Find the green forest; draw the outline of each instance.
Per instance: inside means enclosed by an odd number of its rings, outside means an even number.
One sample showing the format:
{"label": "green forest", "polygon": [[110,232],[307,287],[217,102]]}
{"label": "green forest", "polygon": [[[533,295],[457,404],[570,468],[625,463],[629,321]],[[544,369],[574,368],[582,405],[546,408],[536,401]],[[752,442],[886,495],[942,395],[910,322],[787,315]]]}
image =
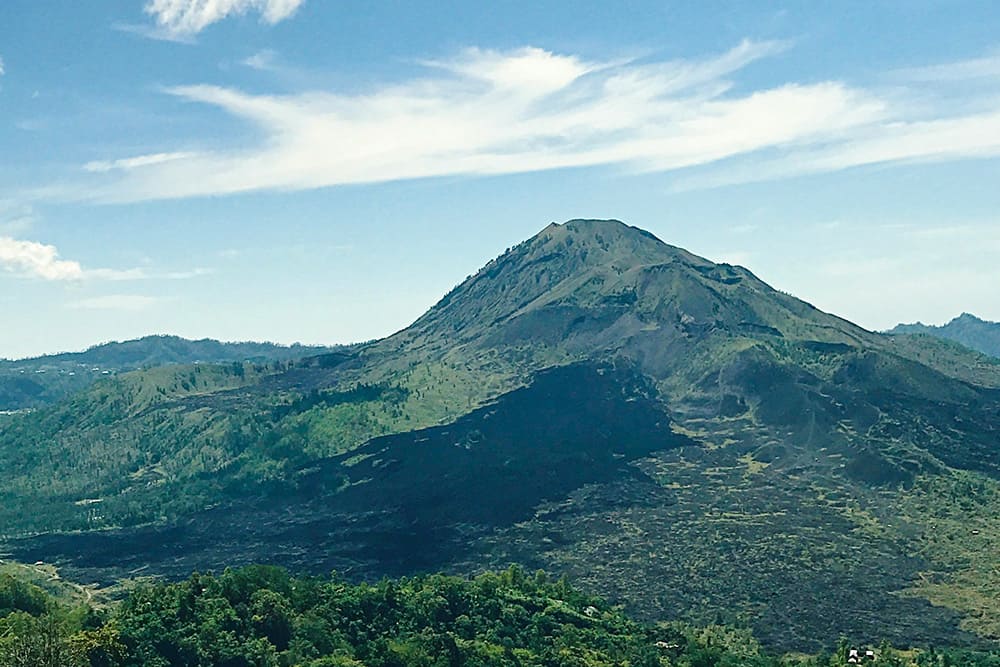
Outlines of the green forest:
{"label": "green forest", "polygon": [[[630,619],[621,609],[574,589],[564,579],[554,580],[541,571],[531,574],[516,566],[468,579],[436,574],[352,585],[335,576],[295,578],[281,568],[251,565],[214,575],[194,574],[180,583],[147,582],[134,586],[121,601],[99,607],[55,598],[36,586],[9,574],[0,575],[0,663],[5,667],[409,667],[501,666],[590,667],[613,665],[640,667],[783,666],[830,666],[847,664],[850,643],[845,637],[833,654],[768,656],[748,631],[717,626],[701,627],[675,623],[643,624]],[[1000,666],[1000,654],[954,649],[898,650],[883,644],[874,648],[878,664],[945,667],[949,665]]]}

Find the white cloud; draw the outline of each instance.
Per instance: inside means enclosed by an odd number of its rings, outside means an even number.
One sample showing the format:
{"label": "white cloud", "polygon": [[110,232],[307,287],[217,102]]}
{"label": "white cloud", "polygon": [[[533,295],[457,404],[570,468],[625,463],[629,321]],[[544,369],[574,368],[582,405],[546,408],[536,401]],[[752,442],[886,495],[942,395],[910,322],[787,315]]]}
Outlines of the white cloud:
{"label": "white cloud", "polygon": [[157,274],[148,272],[140,268],[121,269],[99,268],[85,268],[79,261],[62,259],[56,246],[33,241],[21,240],[6,236],[0,236],[0,269],[23,277],[54,281],[86,281],[185,280],[211,274],[213,270],[202,268]]}
{"label": "white cloud", "polygon": [[109,310],[135,312],[147,310],[161,300],[156,297],[141,295],[115,294],[89,298],[70,303],[68,307],[75,309],[98,310]]}
{"label": "white cloud", "polygon": [[145,12],[153,17],[158,27],[164,34],[181,36],[197,34],[208,26],[233,15],[245,14],[252,11],[259,13],[264,21],[270,24],[275,24],[293,15],[305,0],[150,0],[145,7]]}
{"label": "white cloud", "polygon": [[456,59],[449,61],[423,61],[424,65],[448,71],[469,79],[486,83],[497,89],[512,91],[542,92],[564,88],[600,66],[583,62],[573,56],[560,56],[538,48],[527,47],[506,53],[489,50],[467,49]]}
{"label": "white cloud", "polygon": [[9,237],[0,237],[0,266],[9,271],[47,280],[78,280],[83,278],[85,274],[79,262],[60,259],[58,251],[54,246],[31,241],[16,240]]}
{"label": "white cloud", "polygon": [[140,269],[119,270],[115,269],[85,269],[78,261],[62,259],[56,246],[12,237],[30,229],[36,222],[35,212],[31,206],[14,201],[0,199],[0,270],[22,276],[52,281],[73,281],[89,279],[104,280],[132,280],[146,277]]}
{"label": "white cloud", "polygon": [[768,147],[837,139],[843,131],[875,122],[884,115],[884,105],[876,99],[838,83],[787,85],[740,95],[731,93],[725,75],[784,48],[781,44],[745,42],[717,57],[698,62],[594,63],[529,47],[506,53],[468,49],[451,61],[426,63],[439,73],[352,96],[319,91],[290,95],[252,95],[234,89],[205,85],[175,87],[169,91],[178,97],[215,106],[264,130],[266,141],[255,148],[229,151],[204,151],[163,162],[158,155],[114,163],[126,170],[123,178],[108,187],[91,190],[99,199],[118,200],[169,198],[263,190],[290,190],[456,174],[499,174],[588,165],[621,164],[644,170],[664,170],[697,165]]}
{"label": "white cloud", "polygon": [[[706,187],[897,162],[950,160],[1000,155],[1000,100],[952,101],[934,110],[907,103],[914,97],[895,90],[891,95],[835,81],[786,84],[746,91],[729,80],[749,64],[785,51],[787,43],[745,41],[724,54],[701,60],[658,62],[616,61],[597,62],[529,47],[504,52],[469,48],[450,60],[423,61],[430,74],[351,95],[318,90],[284,95],[253,94],[215,85],[189,85],[167,89],[174,96],[215,107],[249,125],[264,139],[228,150],[169,152],[87,164],[89,172],[113,172],[106,181],[88,184],[78,198],[115,202],[227,194],[265,190],[296,190],[437,176],[517,173],[569,167],[613,165],[636,171],[668,171],[713,164],[713,169],[675,179],[675,188]],[[948,114],[943,108],[966,110]]]}
{"label": "white cloud", "polygon": [[1,56],[0,58],[0,76],[2,76],[6,73],[4,60]]}

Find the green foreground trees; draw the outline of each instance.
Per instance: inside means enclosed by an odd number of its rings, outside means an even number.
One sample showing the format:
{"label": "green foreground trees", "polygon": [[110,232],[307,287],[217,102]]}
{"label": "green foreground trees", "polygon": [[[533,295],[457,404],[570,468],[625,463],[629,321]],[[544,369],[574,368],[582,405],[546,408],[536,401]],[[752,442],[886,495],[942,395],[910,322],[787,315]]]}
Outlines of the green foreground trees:
{"label": "green foreground trees", "polygon": [[[497,666],[592,667],[616,665],[635,667],[713,667],[846,664],[846,644],[832,655],[794,658],[767,656],[749,633],[721,627],[697,628],[672,624],[653,626],[636,622],[614,608],[540,572],[530,576],[518,567],[469,579],[434,575],[355,585],[333,578],[296,578],[276,567],[252,566],[213,576],[196,574],[176,584],[151,583],[137,587],[111,611],[97,611],[87,606],[73,608],[56,602],[35,587],[5,575],[0,580],[0,667],[418,667]],[[1000,654],[925,651],[902,654],[883,646],[878,663],[884,665],[963,665],[1000,666]]]}

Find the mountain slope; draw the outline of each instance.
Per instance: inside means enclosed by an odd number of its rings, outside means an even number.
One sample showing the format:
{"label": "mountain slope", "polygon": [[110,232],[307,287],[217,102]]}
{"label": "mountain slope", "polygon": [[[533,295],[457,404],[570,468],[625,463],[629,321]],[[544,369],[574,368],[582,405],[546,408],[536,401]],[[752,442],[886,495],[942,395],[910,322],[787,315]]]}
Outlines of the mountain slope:
{"label": "mountain slope", "polygon": [[1000,323],[986,321],[968,313],[964,313],[942,326],[925,325],[921,323],[907,324],[900,324],[886,333],[893,334],[924,334],[956,342],[969,348],[990,356],[1000,358]]}
{"label": "mountain slope", "polygon": [[174,336],[157,335],[123,342],[113,342],[94,346],[82,352],[56,354],[20,360],[0,360],[0,411],[11,411],[47,405],[88,386],[98,379],[110,374],[172,364],[212,363],[254,361],[282,361],[323,353],[330,348],[297,345],[289,346],[250,342],[226,343],[210,339],[189,340]]}
{"label": "mountain slope", "polygon": [[463,573],[514,562],[564,573],[649,619],[682,617],[709,623],[722,608],[728,622],[749,625],[770,645],[787,649],[816,648],[847,632],[907,641],[972,642],[1000,635],[1000,575],[980,553],[1000,532],[1000,367],[944,341],[872,333],[771,288],[741,267],[714,264],[616,221],[578,221],[548,227],[468,278],[407,329],[381,341],[279,366],[176,367],[119,376],[54,407],[0,422],[0,468],[9,473],[0,513],[11,550],[26,560],[58,560],[88,579],[115,578],[138,568],[180,577],[188,571],[263,560],[311,571],[339,570],[359,579],[441,568]]}

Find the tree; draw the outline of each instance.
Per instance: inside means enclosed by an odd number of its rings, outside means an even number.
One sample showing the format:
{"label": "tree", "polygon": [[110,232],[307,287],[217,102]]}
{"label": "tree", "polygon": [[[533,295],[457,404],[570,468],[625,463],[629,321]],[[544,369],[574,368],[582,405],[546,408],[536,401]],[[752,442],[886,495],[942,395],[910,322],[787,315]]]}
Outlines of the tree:
{"label": "tree", "polygon": [[58,621],[51,614],[36,618],[24,614],[8,626],[17,628],[0,647],[0,663],[5,667],[88,667],[83,656],[75,652],[67,641],[63,629]]}

